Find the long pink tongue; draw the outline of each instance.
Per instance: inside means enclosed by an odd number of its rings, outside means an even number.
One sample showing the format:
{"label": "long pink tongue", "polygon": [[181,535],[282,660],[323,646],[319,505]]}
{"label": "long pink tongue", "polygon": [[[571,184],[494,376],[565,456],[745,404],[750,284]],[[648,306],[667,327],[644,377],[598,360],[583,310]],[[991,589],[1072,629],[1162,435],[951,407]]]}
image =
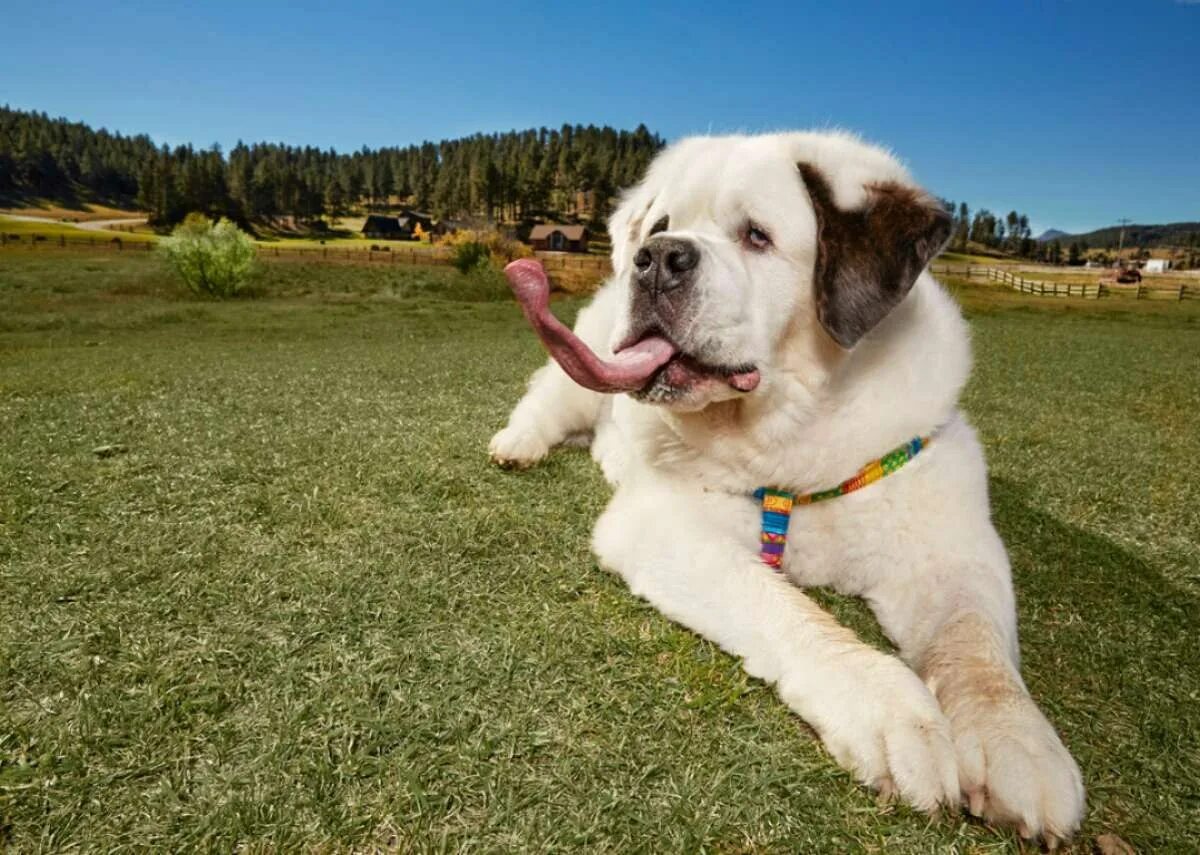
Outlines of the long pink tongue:
{"label": "long pink tongue", "polygon": [[574,381],[591,390],[608,393],[633,391],[643,388],[650,379],[676,352],[675,347],[662,337],[649,337],[623,350],[610,361],[603,360],[549,311],[549,283],[542,265],[534,259],[519,259],[507,265],[504,272],[526,317],[550,354]]}

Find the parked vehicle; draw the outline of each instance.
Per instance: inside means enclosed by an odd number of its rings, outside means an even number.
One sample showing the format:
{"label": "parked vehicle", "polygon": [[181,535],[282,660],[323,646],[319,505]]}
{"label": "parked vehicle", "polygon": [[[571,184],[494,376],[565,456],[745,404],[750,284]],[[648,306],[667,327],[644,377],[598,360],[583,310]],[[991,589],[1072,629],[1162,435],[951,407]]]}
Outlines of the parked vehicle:
{"label": "parked vehicle", "polygon": [[1140,270],[1132,265],[1128,267],[1118,267],[1114,269],[1107,275],[1102,278],[1121,284],[1139,284],[1142,280],[1142,275]]}

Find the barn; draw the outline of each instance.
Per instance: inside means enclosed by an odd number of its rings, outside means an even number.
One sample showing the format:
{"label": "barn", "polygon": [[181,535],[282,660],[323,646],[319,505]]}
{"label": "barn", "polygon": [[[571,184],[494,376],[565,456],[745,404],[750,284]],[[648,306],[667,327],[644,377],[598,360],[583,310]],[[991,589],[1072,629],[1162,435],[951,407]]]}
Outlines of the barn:
{"label": "barn", "polygon": [[430,234],[434,228],[432,218],[426,215],[411,211],[406,211],[397,216],[385,215],[368,215],[361,230],[362,234],[369,239],[400,240],[417,240],[416,229],[418,225],[424,234]]}
{"label": "barn", "polygon": [[536,251],[588,252],[588,232],[585,226],[579,225],[549,224],[535,225],[530,233],[529,242]]}

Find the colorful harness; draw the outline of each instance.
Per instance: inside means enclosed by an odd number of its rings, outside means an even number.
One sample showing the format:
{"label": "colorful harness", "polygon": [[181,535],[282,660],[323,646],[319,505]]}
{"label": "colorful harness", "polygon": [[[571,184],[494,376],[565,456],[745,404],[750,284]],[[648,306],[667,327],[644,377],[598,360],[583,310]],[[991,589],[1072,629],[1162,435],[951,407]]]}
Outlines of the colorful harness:
{"label": "colorful harness", "polygon": [[791,511],[796,505],[808,505],[838,497],[865,487],[898,470],[928,446],[933,438],[933,434],[926,437],[917,437],[865,466],[853,477],[832,488],[805,494],[798,494],[762,487],[752,494],[762,502],[761,542],[760,557],[766,565],[778,571],[781,569]]}

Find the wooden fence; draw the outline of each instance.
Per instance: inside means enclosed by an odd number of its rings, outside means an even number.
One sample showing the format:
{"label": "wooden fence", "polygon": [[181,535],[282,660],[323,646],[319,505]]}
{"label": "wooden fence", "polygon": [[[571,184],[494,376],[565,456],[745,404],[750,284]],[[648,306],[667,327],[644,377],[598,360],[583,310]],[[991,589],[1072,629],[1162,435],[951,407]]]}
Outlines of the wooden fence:
{"label": "wooden fence", "polygon": [[[1068,282],[1034,280],[1002,269],[977,265],[935,265],[929,268],[936,275],[991,281],[1028,295],[1093,299],[1104,297],[1124,297],[1181,301],[1200,299],[1200,285],[1185,283],[1177,285],[1123,285],[1099,280]],[[314,262],[429,266],[448,266],[453,262],[447,249],[406,247],[401,244],[380,248],[378,244],[363,249],[341,246],[299,247],[259,244],[257,248],[261,258]],[[564,290],[578,292],[592,289],[612,273],[608,256],[539,252],[534,254],[542,263],[555,286]],[[154,242],[126,240],[119,237],[93,236],[66,237],[63,233],[53,237],[35,234],[7,234],[0,231],[0,248],[53,248],[91,251],[146,252],[154,248]]]}
{"label": "wooden fence", "polygon": [[1101,295],[1103,285],[1098,282],[1085,283],[1055,282],[1048,282],[1037,280],[1031,280],[1004,270],[993,268],[986,268],[986,274],[991,281],[998,282],[1022,293],[1043,296],[1059,296],[1098,299]]}
{"label": "wooden fence", "polygon": [[[362,248],[342,246],[298,247],[285,245],[259,244],[257,248],[260,258],[312,262],[432,266],[449,266],[452,262],[450,250],[441,248],[375,244]],[[8,234],[0,231],[0,248],[54,249],[110,252],[146,252],[154,249],[154,242],[96,235],[67,236],[63,234],[52,236],[33,234]],[[596,286],[612,272],[608,256],[539,252],[534,254],[542,263],[554,284],[568,291],[585,290]]]}
{"label": "wooden fence", "polygon": [[37,234],[11,234],[0,232],[0,248],[53,249],[73,249],[107,251],[122,251],[129,250],[140,251],[153,249],[153,241],[138,241],[102,236],[84,236],[67,238],[62,234],[50,237]]}
{"label": "wooden fence", "polygon": [[1100,280],[1069,282],[1049,281],[1030,279],[1003,269],[973,265],[960,267],[935,265],[929,269],[936,275],[955,276],[966,279],[979,278],[1000,284],[1022,293],[1039,296],[1064,297],[1077,297],[1087,299],[1098,299],[1102,297],[1129,297],[1135,299],[1154,299],[1179,301],[1200,299],[1200,286],[1184,283],[1177,285],[1150,285],[1138,284],[1124,285]]}

